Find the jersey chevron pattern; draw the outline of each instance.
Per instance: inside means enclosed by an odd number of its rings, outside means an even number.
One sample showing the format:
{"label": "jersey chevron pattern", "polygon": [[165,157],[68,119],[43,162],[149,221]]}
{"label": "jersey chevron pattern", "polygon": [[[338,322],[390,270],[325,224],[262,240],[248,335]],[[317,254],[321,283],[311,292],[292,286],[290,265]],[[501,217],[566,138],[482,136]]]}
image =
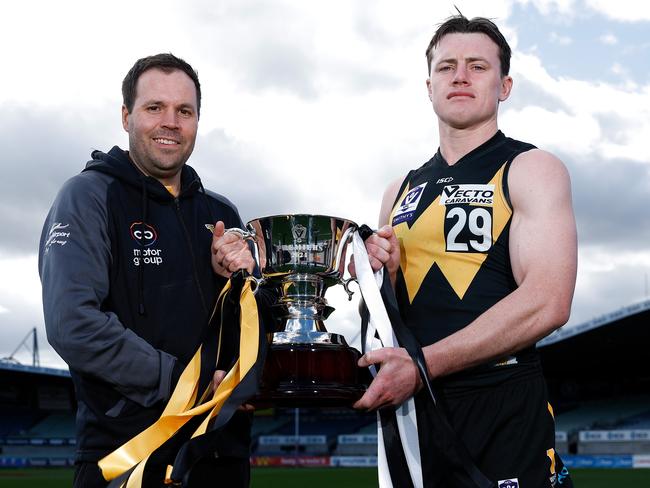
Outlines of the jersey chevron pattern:
{"label": "jersey chevron pattern", "polygon": [[510,222],[512,214],[507,185],[507,175],[511,161],[520,153],[534,148],[534,146],[511,139],[498,132],[495,136],[450,167],[439,152],[419,169],[410,172],[403,183],[389,219],[400,242],[401,261],[397,284],[397,293],[406,323],[411,327],[422,344],[430,344],[462,328],[516,288],[510,265],[508,246]]}

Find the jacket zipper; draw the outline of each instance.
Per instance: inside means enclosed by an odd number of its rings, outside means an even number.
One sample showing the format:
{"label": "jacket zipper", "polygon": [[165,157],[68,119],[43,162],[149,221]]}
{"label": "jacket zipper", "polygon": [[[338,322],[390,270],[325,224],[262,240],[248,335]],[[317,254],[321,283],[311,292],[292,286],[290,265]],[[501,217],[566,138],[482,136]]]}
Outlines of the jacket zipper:
{"label": "jacket zipper", "polygon": [[192,262],[193,275],[199,294],[206,316],[209,316],[209,312],[207,304],[200,282],[196,262],[196,258],[188,230],[181,212],[179,198],[175,196],[174,202],[177,215],[182,227],[185,238],[190,254]]}

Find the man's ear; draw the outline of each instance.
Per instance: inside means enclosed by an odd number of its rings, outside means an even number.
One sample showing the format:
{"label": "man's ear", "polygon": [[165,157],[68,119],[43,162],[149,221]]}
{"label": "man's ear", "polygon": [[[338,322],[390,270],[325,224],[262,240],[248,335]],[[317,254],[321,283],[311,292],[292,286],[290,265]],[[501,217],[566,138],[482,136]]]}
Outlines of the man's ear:
{"label": "man's ear", "polygon": [[128,110],[126,106],[122,104],[122,124],[125,131],[129,132],[128,123],[129,117],[130,115]]}
{"label": "man's ear", "polygon": [[501,84],[501,88],[499,96],[499,101],[502,102],[506,100],[509,96],[511,92],[513,84],[513,79],[509,76],[503,76]]}

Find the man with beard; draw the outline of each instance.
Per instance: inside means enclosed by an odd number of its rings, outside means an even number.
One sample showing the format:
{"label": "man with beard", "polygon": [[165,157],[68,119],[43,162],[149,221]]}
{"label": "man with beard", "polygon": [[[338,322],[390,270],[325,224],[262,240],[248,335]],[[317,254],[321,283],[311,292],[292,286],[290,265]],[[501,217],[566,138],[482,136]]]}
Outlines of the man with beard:
{"label": "man with beard", "polygon": [[[43,303],[48,340],[69,366],[78,401],[76,468],[74,486],[87,488],[107,486],[97,462],[158,419],[183,370],[201,342],[217,295],[229,276],[212,246],[221,236],[213,233],[214,226],[242,227],[237,210],[226,198],[205,190],[196,172],[186,163],[194,148],[201,105],[201,90],[197,74],[189,64],[169,53],[138,59],[123,81],[122,124],[130,139],[127,152],[116,146],[106,153],[96,150],[82,172],[64,183],[48,215],[40,241],[39,268],[43,289]],[[242,411],[236,413],[224,432],[229,441],[195,466],[188,486],[249,486],[250,417]],[[143,486],[163,486],[165,469],[175,454],[162,451],[147,464]],[[230,260],[239,268],[253,269],[253,262],[243,245],[230,250]],[[214,385],[223,378],[223,371],[215,372]]]}

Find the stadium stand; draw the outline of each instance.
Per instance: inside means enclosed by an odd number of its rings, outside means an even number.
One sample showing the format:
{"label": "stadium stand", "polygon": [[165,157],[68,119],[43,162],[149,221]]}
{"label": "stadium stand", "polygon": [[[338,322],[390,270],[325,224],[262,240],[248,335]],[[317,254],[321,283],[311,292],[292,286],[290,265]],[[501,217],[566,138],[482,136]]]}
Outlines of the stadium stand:
{"label": "stadium stand", "polygon": [[635,429],[646,430],[650,429],[650,412],[634,416],[624,420],[618,427],[624,429]]}
{"label": "stadium stand", "polygon": [[[650,364],[647,360],[647,326],[650,322],[650,299],[621,309],[570,328],[563,328],[538,343],[538,348],[549,387],[549,393],[556,416],[556,430],[567,435],[567,451],[572,454],[650,454],[650,444],[625,433],[650,429]],[[609,432],[606,434],[587,434],[591,431]]]}
{"label": "stadium stand", "polygon": [[28,366],[12,363],[0,362],[0,466],[66,466],[72,464],[74,456],[74,395],[71,381],[67,371]]}
{"label": "stadium stand", "polygon": [[[375,415],[359,413],[348,409],[307,409],[303,408],[298,411],[298,430],[296,431],[296,413],[294,409],[277,409],[273,411],[273,417],[269,418],[266,413],[262,415],[254,415],[253,432],[260,432],[264,428],[265,434],[259,436],[257,441],[254,445],[254,454],[261,455],[295,454],[297,448],[299,454],[312,455],[327,455],[335,452],[339,436],[343,433],[354,433],[369,424],[374,426]],[[296,442],[296,432],[298,436],[298,442]],[[275,425],[274,429],[267,428]],[[376,452],[376,443],[373,451]]]}
{"label": "stadium stand", "polygon": [[650,413],[650,395],[631,395],[633,396],[602,400],[598,400],[582,404],[564,412],[556,418],[556,429],[572,433],[580,430],[596,428],[627,428],[629,419],[637,418],[641,415],[646,415]]}
{"label": "stadium stand", "polygon": [[60,438],[74,438],[75,434],[75,424],[74,417],[69,413],[52,413],[39,422],[34,425],[26,432],[25,436],[31,438],[39,437]]}
{"label": "stadium stand", "polygon": [[650,453],[650,430],[600,430],[596,431],[579,431],[578,454],[645,454]]}
{"label": "stadium stand", "polygon": [[372,422],[359,429],[356,433],[359,434],[376,434],[377,430],[376,417]]}
{"label": "stadium stand", "polygon": [[2,438],[17,435],[22,435],[28,431],[30,427],[34,425],[39,419],[42,414],[37,410],[19,408],[4,406],[0,408],[0,437]]}
{"label": "stadium stand", "polygon": [[377,448],[378,436],[375,434],[354,434],[350,435],[339,435],[337,438],[337,444],[333,455],[344,456],[370,456],[377,455]]}
{"label": "stadium stand", "polygon": [[251,433],[253,437],[257,437],[261,435],[267,435],[276,434],[282,430],[287,430],[287,425],[292,421],[288,417],[284,418],[266,417],[255,415],[255,420],[252,426]]}
{"label": "stadium stand", "polygon": [[[621,467],[635,466],[631,456],[642,456],[650,466],[650,363],[647,359],[648,327],[650,320],[650,299],[573,327],[559,330],[538,344],[551,399],[556,416],[556,449],[585,462],[608,455],[620,458],[606,461]],[[69,373],[63,371],[0,362],[0,466],[63,466],[72,463],[74,447],[74,394]],[[334,466],[376,462],[376,415],[357,413],[350,409],[300,409],[297,440],[295,410],[275,408],[256,412],[253,425],[253,455],[259,457],[280,455],[294,459],[304,458],[306,463],[322,464],[319,459],[329,458]]]}

